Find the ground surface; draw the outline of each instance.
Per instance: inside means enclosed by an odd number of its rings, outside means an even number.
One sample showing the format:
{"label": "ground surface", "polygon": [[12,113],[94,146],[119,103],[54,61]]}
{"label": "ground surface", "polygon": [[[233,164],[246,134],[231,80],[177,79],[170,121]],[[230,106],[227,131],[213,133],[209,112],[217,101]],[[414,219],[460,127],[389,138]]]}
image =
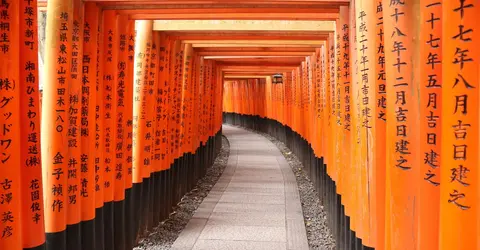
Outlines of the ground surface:
{"label": "ground surface", "polygon": [[335,243],[329,229],[326,225],[326,215],[315,190],[299,160],[283,143],[268,135],[224,125],[223,131],[230,142],[223,138],[222,150],[213,167],[209,169],[206,177],[200,181],[196,188],[182,199],[174,214],[140,242],[136,249],[258,249],[335,249]]}
{"label": "ground surface", "polygon": [[163,222],[151,232],[150,232],[146,238],[140,240],[139,244],[134,250],[138,250],[142,249],[155,250],[171,249],[171,246],[185,227],[203,200],[208,194],[222,174],[227,164],[229,152],[229,144],[227,139],[223,136],[221,151],[215,161],[214,165],[208,168],[206,176],[199,181],[194,189],[183,197],[181,202],[177,206],[174,211],[167,220]]}
{"label": "ground surface", "polygon": [[295,176],[285,158],[276,146],[265,137],[240,128],[229,126],[223,126],[223,133],[228,138],[230,145],[230,154],[227,166],[222,176],[202,203],[192,218],[173,245],[171,249],[255,249],[268,250],[293,249],[298,250],[309,249],[300,199]]}
{"label": "ground surface", "polygon": [[299,160],[284,143],[267,134],[259,133],[264,136],[277,146],[284,156],[295,174],[299,191],[307,234],[308,242],[311,249],[331,250],[336,249],[335,241],[331,232],[327,225],[327,215],[317,193],[302,164]]}

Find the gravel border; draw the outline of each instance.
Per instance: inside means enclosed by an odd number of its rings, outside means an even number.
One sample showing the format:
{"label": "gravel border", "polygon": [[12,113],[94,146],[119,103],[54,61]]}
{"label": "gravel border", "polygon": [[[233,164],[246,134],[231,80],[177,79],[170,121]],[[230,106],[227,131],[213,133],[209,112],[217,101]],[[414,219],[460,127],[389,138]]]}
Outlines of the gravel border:
{"label": "gravel border", "polygon": [[318,194],[314,187],[305,170],[303,165],[293,152],[282,142],[268,134],[242,127],[240,128],[256,133],[265,137],[273,143],[281,152],[286,159],[295,175],[300,196],[305,225],[307,233],[308,242],[310,249],[332,250],[336,249],[336,243],[330,229],[327,225],[327,215],[323,205],[320,201]]}
{"label": "gravel border", "polygon": [[206,176],[199,180],[194,188],[184,196],[174,209],[167,220],[164,221],[151,232],[146,233],[148,236],[140,240],[138,245],[133,250],[157,250],[170,249],[173,244],[188,223],[199,206],[219,179],[227,165],[230,149],[229,143],[226,137],[222,135],[222,148],[213,165],[207,169]]}

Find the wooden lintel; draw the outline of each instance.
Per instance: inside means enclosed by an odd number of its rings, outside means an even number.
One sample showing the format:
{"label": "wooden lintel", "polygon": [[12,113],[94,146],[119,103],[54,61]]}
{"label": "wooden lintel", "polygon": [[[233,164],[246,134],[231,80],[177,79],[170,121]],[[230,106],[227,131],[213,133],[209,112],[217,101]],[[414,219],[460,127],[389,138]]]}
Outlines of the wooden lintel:
{"label": "wooden lintel", "polygon": [[[181,41],[184,43],[193,44],[225,44],[230,45],[241,44],[256,45],[254,44],[263,45],[310,45],[319,46],[324,44],[326,42],[319,40],[264,40],[254,40],[256,41],[248,40],[217,40],[213,39],[215,40],[185,40]],[[270,47],[274,47],[276,46],[272,46]]]}
{"label": "wooden lintel", "polygon": [[116,9],[119,14],[137,15],[138,14],[204,14],[208,13],[213,14],[224,14],[247,13],[258,13],[262,14],[267,13],[281,13],[285,14],[302,13],[320,14],[325,13],[339,13],[339,8],[335,7],[313,8],[288,8],[276,7],[260,8],[256,7],[248,8],[243,7],[229,8],[223,8],[215,7],[211,8],[200,6],[196,8],[193,8],[189,6],[182,6],[182,8],[173,8],[166,6],[148,6],[144,6],[143,8],[127,9],[121,5],[113,7],[107,9]]}
{"label": "wooden lintel", "polygon": [[245,47],[247,48],[241,47],[223,47],[219,48],[196,48],[195,51],[199,53],[204,52],[228,52],[226,53],[233,52],[248,52],[246,53],[255,52],[283,52],[281,53],[288,52],[315,52],[316,48],[300,47],[298,48],[294,47],[290,48],[280,47]]}
{"label": "wooden lintel", "polygon": [[254,43],[244,44],[219,44],[215,43],[205,44],[193,44],[191,45],[195,48],[204,48],[208,47],[210,48],[227,47],[276,47],[293,48],[297,48],[301,47],[306,48],[319,48],[323,46],[321,45],[295,44],[282,44],[279,42],[276,44],[258,44]]}
{"label": "wooden lintel", "polygon": [[277,32],[284,31],[303,31],[326,32],[333,32],[335,29],[335,22],[331,21],[294,21],[262,20],[156,20],[154,23],[154,30],[163,31],[226,31],[233,32],[240,31],[244,32],[249,31],[273,31]]}
{"label": "wooden lintel", "polygon": [[262,34],[257,32],[250,34],[239,34],[217,35],[213,34],[197,35],[181,35],[177,36],[173,35],[168,36],[173,40],[193,40],[197,41],[206,40],[263,40],[290,40],[313,41],[326,41],[328,38],[328,34],[320,35],[304,35],[300,36],[292,35],[284,34],[286,35],[270,35]]}
{"label": "wooden lintel", "polygon": [[139,20],[306,20],[329,21],[334,21],[339,17],[339,13],[203,13],[195,14],[188,13],[184,14],[130,14],[129,17],[130,19]]}
{"label": "wooden lintel", "polygon": [[287,51],[265,52],[253,52],[255,51],[250,52],[236,51],[224,52],[220,51],[222,52],[197,52],[197,55],[204,56],[309,56],[314,55],[312,54],[316,52],[291,52]]}

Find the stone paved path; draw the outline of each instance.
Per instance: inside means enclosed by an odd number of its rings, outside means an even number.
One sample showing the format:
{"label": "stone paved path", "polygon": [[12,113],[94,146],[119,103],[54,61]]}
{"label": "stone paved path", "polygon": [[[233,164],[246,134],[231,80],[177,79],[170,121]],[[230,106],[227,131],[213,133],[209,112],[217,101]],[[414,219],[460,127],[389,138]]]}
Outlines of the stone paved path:
{"label": "stone paved path", "polygon": [[308,243],[303,218],[301,205],[295,177],[284,157],[274,144],[260,135],[235,127],[224,125],[223,132],[230,142],[230,154],[228,164],[222,176],[202,203],[191,220],[175,242],[172,249],[220,249],[224,250],[233,249],[264,250],[273,249],[277,250],[284,249],[299,250],[308,249]]}

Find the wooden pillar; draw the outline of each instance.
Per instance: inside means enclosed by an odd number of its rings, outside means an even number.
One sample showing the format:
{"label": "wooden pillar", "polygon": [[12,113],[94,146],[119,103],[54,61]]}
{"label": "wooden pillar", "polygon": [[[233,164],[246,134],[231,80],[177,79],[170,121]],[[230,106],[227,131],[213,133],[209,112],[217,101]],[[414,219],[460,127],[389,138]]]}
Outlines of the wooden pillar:
{"label": "wooden pillar", "polygon": [[144,172],[147,172],[144,162],[146,156],[144,150],[147,145],[147,141],[144,139],[147,133],[146,120],[147,102],[146,104],[147,93],[146,70],[147,44],[149,44],[149,39],[151,38],[153,21],[137,21],[136,25],[135,52],[134,66],[135,72],[134,78],[133,107],[133,190],[132,194],[135,206],[134,213],[136,226],[134,227],[136,231],[134,235],[136,237],[140,223],[142,208],[142,193]]}
{"label": "wooden pillar", "polygon": [[200,156],[198,155],[199,139],[198,129],[199,123],[199,116],[200,94],[199,90],[200,72],[200,58],[196,53],[193,58],[192,73],[193,101],[191,111],[193,115],[192,122],[192,152],[195,158],[194,161],[194,178],[195,176],[194,182],[197,178],[197,171],[198,165],[197,163]]}
{"label": "wooden pillar", "polygon": [[67,207],[67,248],[72,250],[81,249],[81,228],[80,230],[81,214],[80,187],[81,163],[81,119],[82,75],[83,37],[84,11],[83,2],[78,0],[73,0],[73,10],[71,34],[71,63],[69,83],[68,128],[67,137],[68,135],[68,146],[67,185],[66,190],[68,198]]}
{"label": "wooden pillar", "polygon": [[177,157],[178,142],[178,138],[176,132],[178,128],[177,120],[177,113],[178,97],[179,93],[179,88],[177,84],[178,78],[179,65],[179,61],[178,57],[180,56],[181,48],[181,42],[177,40],[178,41],[171,41],[170,66],[170,101],[171,99],[170,112],[169,132],[170,136],[170,150],[171,160],[172,164]]}
{"label": "wooden pillar", "polygon": [[6,220],[0,226],[0,230],[2,237],[0,237],[0,248],[5,249],[22,249],[23,244],[22,239],[22,222],[21,218],[22,212],[21,206],[22,202],[21,185],[21,136],[20,117],[23,117],[20,112],[20,103],[21,89],[20,66],[19,49],[24,46],[19,46],[20,42],[19,15],[20,5],[17,1],[5,1],[0,4],[0,21],[8,25],[8,29],[3,26],[0,30],[1,37],[0,42],[0,79],[1,86],[0,93],[0,106],[1,112],[0,121],[2,140],[0,143],[1,152],[0,159],[0,166],[2,170],[0,174],[0,212]]}
{"label": "wooden pillar", "polygon": [[143,160],[142,171],[143,183],[141,203],[142,203],[142,209],[140,212],[141,216],[139,232],[142,233],[147,229],[148,223],[150,203],[150,180],[152,168],[151,164],[151,142],[150,138],[151,134],[151,107],[148,105],[151,105],[151,92],[152,88],[149,74],[150,70],[150,66],[152,53],[153,35],[153,30],[149,35],[147,42],[144,56],[143,73],[145,85],[145,98],[142,103],[143,107],[144,107],[142,115],[145,120],[145,135],[143,139],[145,140],[145,146],[142,148],[143,152]]}
{"label": "wooden pillar", "polygon": [[[375,212],[377,199],[376,194],[376,189],[385,187],[377,185],[377,168],[374,164],[375,150],[375,132],[376,130],[374,117],[376,104],[375,97],[375,83],[376,79],[375,70],[376,55],[375,44],[376,35],[375,31],[376,19],[376,5],[373,1],[357,0],[355,4],[357,39],[358,85],[354,94],[359,93],[359,97],[356,104],[360,107],[359,113],[356,114],[359,119],[357,125],[360,137],[357,145],[359,147],[359,168],[361,177],[360,196],[359,204],[361,207],[361,226],[359,238],[361,238],[363,246],[374,247],[374,225],[377,221]],[[382,179],[385,177],[378,177]]]}
{"label": "wooden pillar", "polygon": [[[323,150],[322,145],[323,137],[322,139],[323,129],[323,98],[322,87],[323,89],[322,80],[323,82],[322,67],[321,48],[317,48],[315,54],[316,61],[315,66],[315,116],[316,124],[314,130],[316,131],[316,135],[314,139],[315,143],[316,143],[315,152],[316,157],[319,158],[323,157],[322,150]],[[284,83],[284,107],[285,119],[288,125],[289,108],[288,110],[289,102],[289,90],[288,81],[285,76]]]}
{"label": "wooden pillar", "polygon": [[160,105],[160,113],[157,122],[157,130],[160,131],[160,151],[161,170],[165,170],[170,168],[170,160],[168,151],[169,147],[169,139],[168,132],[170,104],[169,95],[170,90],[169,85],[170,81],[169,77],[170,69],[170,45],[169,38],[162,34],[161,39],[161,43],[159,49],[159,72],[158,97],[158,101]]}
{"label": "wooden pillar", "polygon": [[[182,138],[183,147],[182,151],[185,153],[191,153],[192,141],[192,136],[191,132],[192,128],[192,120],[191,107],[193,98],[192,87],[192,69],[193,49],[192,44],[185,44],[184,57],[183,62],[182,87],[183,102],[182,112],[181,118],[182,116],[184,120],[183,125],[183,133]],[[186,178],[186,175],[181,177]]]}
{"label": "wooden pillar", "polygon": [[156,216],[154,214],[155,210],[159,209],[159,197],[154,195],[157,178],[156,177],[159,170],[159,162],[155,157],[156,122],[156,115],[155,115],[157,103],[157,88],[159,79],[158,75],[159,58],[160,36],[160,32],[152,32],[150,59],[148,73],[148,96],[147,105],[148,109],[147,114],[147,127],[149,130],[147,135],[148,145],[146,149],[147,152],[150,156],[150,173],[149,177],[150,179],[149,188],[150,192],[149,201],[148,219],[147,224],[147,230],[151,230],[158,221],[155,221]]}
{"label": "wooden pillar", "polygon": [[115,106],[116,110],[114,120],[114,129],[115,134],[113,141],[115,156],[113,160],[114,172],[114,243],[115,249],[126,249],[126,224],[125,211],[127,203],[125,197],[126,190],[127,166],[126,141],[127,137],[126,122],[126,112],[127,102],[131,102],[133,95],[126,95],[127,84],[131,85],[134,83],[128,79],[128,69],[127,64],[129,59],[128,42],[129,23],[128,16],[121,14],[118,18],[118,23],[117,44],[114,44],[113,49],[118,51],[118,60],[116,65],[117,73],[117,78],[112,90],[116,96],[116,101]]}
{"label": "wooden pillar", "polygon": [[[441,39],[442,53],[442,81],[430,82],[428,83],[442,86],[442,113],[441,152],[440,207],[439,249],[478,249],[480,243],[479,236],[479,206],[479,188],[478,184],[479,174],[478,168],[479,164],[478,152],[479,144],[479,117],[478,113],[479,83],[480,78],[478,60],[480,53],[478,42],[480,38],[480,31],[476,30],[480,8],[478,1],[466,0],[464,1],[443,1],[442,12],[442,35]],[[436,41],[432,41],[433,45],[440,44]]]}
{"label": "wooden pillar", "polygon": [[[358,115],[359,113],[358,98],[356,98],[358,85],[359,76],[357,53],[357,31],[356,8],[356,0],[352,0],[350,6],[350,37],[351,41],[350,48],[350,56],[352,59],[350,64],[351,72],[351,91],[352,95],[351,106],[351,136],[350,140],[351,144],[351,154],[350,161],[351,163],[349,183],[351,183],[351,195],[349,200],[346,204],[346,212],[347,216],[350,216],[350,229],[353,233],[353,234],[350,240],[355,240],[358,221],[358,211],[359,211],[357,202],[359,197],[358,188],[359,184],[357,183],[361,180],[358,176],[358,148],[357,144],[358,140]],[[354,244],[354,241],[349,243]]]}
{"label": "wooden pillar", "polygon": [[[438,235],[440,206],[440,195],[441,137],[441,131],[442,119],[441,115],[442,105],[442,88],[441,90],[442,76],[442,1],[434,0],[424,1],[421,6],[419,27],[421,36],[420,61],[422,68],[420,78],[420,111],[421,125],[420,129],[421,157],[420,174],[421,180],[419,184],[419,222],[417,249],[438,249],[439,243]],[[431,86],[432,81],[437,81],[438,86]],[[437,42],[430,40],[438,38]]]}
{"label": "wooden pillar", "polygon": [[[16,233],[21,235],[23,240],[22,247],[25,248],[45,247],[44,213],[42,170],[40,144],[40,106],[38,50],[38,42],[37,1],[20,1],[18,11],[19,15],[11,11],[16,8],[12,4],[8,8],[7,13],[11,13],[10,17],[19,16],[19,26],[9,22],[10,28],[13,30],[19,27],[19,32],[16,36],[14,31],[9,34],[10,44],[15,43],[17,35],[21,34],[18,41],[20,51],[13,49],[12,52],[20,52],[19,62],[18,66],[20,74],[18,79],[19,96],[14,96],[17,100],[21,98],[20,105],[20,144],[22,147],[20,151],[21,181],[21,198],[22,202],[21,209],[21,233],[18,227]],[[10,57],[9,53],[1,53],[0,57],[7,56],[7,62],[14,63],[14,57]],[[4,204],[6,195],[3,188],[0,202]],[[5,249],[15,249],[14,247],[10,248],[2,244],[4,237],[0,241],[0,248]],[[2,84],[2,92],[12,92],[7,86]],[[10,139],[4,140],[9,137],[2,133],[2,141],[6,144]],[[0,28],[0,34],[3,34],[8,29],[4,28]],[[8,225],[8,221],[6,221],[5,229],[1,229],[2,235]],[[0,81],[5,79],[2,73],[0,73]],[[1,96],[9,97],[1,92]],[[2,24],[6,21],[0,18]],[[20,217],[14,217],[18,222]],[[4,216],[9,214],[1,212]],[[0,178],[2,181],[7,178]],[[17,199],[19,194],[15,194]],[[11,166],[17,166],[12,163]]]}
{"label": "wooden pillar", "polygon": [[82,223],[81,227],[82,247],[90,249],[95,249],[95,153],[91,151],[95,146],[95,126],[96,93],[97,93],[95,84],[97,71],[98,30],[99,14],[99,10],[95,3],[89,3],[85,5],[85,13],[83,29],[83,38],[82,75],[81,82],[82,86],[81,111],[81,128],[80,132],[81,140],[80,173],[80,183],[79,190],[80,194],[81,214]]}
{"label": "wooden pillar", "polygon": [[116,133],[115,129],[116,109],[116,97],[115,88],[118,78],[118,46],[118,17],[114,10],[107,10],[103,12],[103,22],[104,34],[103,41],[104,57],[102,58],[103,62],[103,81],[102,85],[103,91],[104,121],[103,127],[104,135],[103,139],[105,148],[104,161],[102,165],[104,173],[104,228],[105,250],[114,249],[114,211],[113,202],[114,198],[115,172],[115,141]]}
{"label": "wooden pillar", "polygon": [[418,220],[418,180],[420,180],[420,166],[419,107],[419,83],[420,79],[418,71],[420,66],[419,49],[419,0],[402,1],[389,1],[383,0],[385,35],[387,101],[387,113],[386,170],[386,209],[385,214],[390,216],[386,216],[386,249],[406,249],[416,244],[418,240],[417,230]]}
{"label": "wooden pillar", "polygon": [[383,24],[383,7],[382,0],[376,0],[375,4],[376,6],[375,48],[376,52],[375,63],[375,72],[376,76],[375,95],[376,103],[375,112],[371,112],[375,117],[375,132],[373,145],[374,145],[373,149],[375,153],[374,160],[376,185],[375,194],[376,199],[372,211],[374,225],[372,227],[372,240],[376,250],[383,250],[385,246],[385,181],[386,155],[386,110],[387,106],[386,93],[385,55],[384,36],[385,36]]}
{"label": "wooden pillar", "polygon": [[105,245],[104,238],[104,157],[105,153],[104,140],[104,119],[105,111],[103,103],[104,103],[103,72],[104,67],[103,62],[105,53],[103,45],[104,45],[104,25],[103,27],[104,20],[103,11],[98,11],[98,25],[96,28],[98,32],[97,39],[97,65],[95,82],[96,94],[95,118],[96,123],[95,128],[95,203],[96,209],[95,213],[96,217],[95,230],[95,244],[97,249],[104,249]]}
{"label": "wooden pillar", "polygon": [[124,167],[125,177],[125,223],[126,233],[125,238],[126,249],[132,249],[136,239],[133,232],[135,232],[134,225],[135,225],[134,218],[134,204],[132,184],[133,175],[132,164],[132,158],[133,160],[132,152],[133,144],[132,140],[133,136],[133,104],[134,74],[135,40],[135,20],[128,20],[127,27],[127,49],[128,57],[126,62],[124,102],[125,100],[124,116],[125,128],[124,151],[125,163]]}
{"label": "wooden pillar", "polygon": [[44,71],[45,83],[43,89],[43,96],[41,130],[42,161],[45,199],[45,225],[47,249],[67,249],[66,227],[67,223],[68,192],[67,188],[68,164],[69,155],[68,150],[69,107],[70,77],[72,46],[73,1],[56,0],[58,1],[49,1],[47,8],[47,19],[46,44],[54,44],[58,46],[46,46]]}

